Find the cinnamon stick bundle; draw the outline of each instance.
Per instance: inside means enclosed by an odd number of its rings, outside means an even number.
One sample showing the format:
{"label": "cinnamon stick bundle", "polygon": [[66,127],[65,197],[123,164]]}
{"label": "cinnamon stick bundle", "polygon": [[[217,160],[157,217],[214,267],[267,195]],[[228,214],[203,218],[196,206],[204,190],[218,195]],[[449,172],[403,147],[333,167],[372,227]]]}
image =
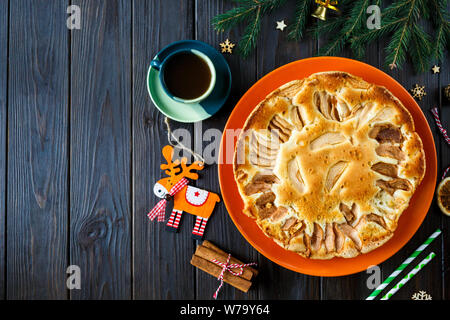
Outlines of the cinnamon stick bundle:
{"label": "cinnamon stick bundle", "polygon": [[[228,256],[228,253],[227,253],[216,246],[212,243],[206,240],[205,239],[201,245],[205,247],[214,250],[221,256],[218,258],[215,259],[222,262],[225,262]],[[248,268],[252,273],[254,278],[258,273],[258,270],[250,266],[244,268],[244,273]],[[245,263],[233,257],[230,258],[230,263],[237,264],[243,264]],[[224,260],[222,261],[221,257],[224,257]],[[249,280],[252,278],[250,277],[251,278],[247,280]],[[237,272],[234,270],[233,270],[233,271]]]}
{"label": "cinnamon stick bundle", "polygon": [[[210,242],[206,240],[202,243],[203,244],[198,246],[191,260],[191,264],[203,271],[204,271],[217,278],[222,271],[222,267],[210,261],[214,259],[221,262],[227,262],[228,254]],[[244,292],[248,291],[252,284],[251,280],[258,274],[257,270],[249,266],[243,268],[243,272],[240,276],[236,276],[227,271],[223,275],[223,281]],[[230,257],[229,264],[244,264],[244,263],[233,257]],[[235,269],[231,270],[236,273],[240,272],[240,267]]]}

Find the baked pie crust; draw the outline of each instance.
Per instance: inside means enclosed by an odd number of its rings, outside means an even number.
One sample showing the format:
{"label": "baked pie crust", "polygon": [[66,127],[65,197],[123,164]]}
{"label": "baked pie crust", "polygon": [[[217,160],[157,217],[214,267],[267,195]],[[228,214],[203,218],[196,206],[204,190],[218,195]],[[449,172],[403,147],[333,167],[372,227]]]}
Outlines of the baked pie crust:
{"label": "baked pie crust", "polygon": [[367,82],[350,74],[342,72],[315,73],[307,78],[290,82],[273,91],[255,108],[246,121],[237,143],[234,158],[234,176],[245,205],[244,213],[253,218],[265,234],[286,249],[312,259],[329,259],[336,256],[350,258],[370,251],[382,245],[393,236],[399,217],[408,206],[411,197],[423,178],[425,171],[425,157],[421,139],[415,131],[412,117],[403,104],[385,88]]}

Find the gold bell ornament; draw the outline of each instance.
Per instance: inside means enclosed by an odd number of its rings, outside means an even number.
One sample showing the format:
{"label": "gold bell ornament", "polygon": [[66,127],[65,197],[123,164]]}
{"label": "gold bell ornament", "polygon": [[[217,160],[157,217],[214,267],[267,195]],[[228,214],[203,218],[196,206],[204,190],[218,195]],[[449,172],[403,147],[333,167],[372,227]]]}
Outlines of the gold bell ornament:
{"label": "gold bell ornament", "polygon": [[319,5],[316,9],[312,14],[313,17],[320,19],[324,21],[326,20],[326,13],[327,9],[331,9],[336,11],[339,12],[339,9],[335,6],[339,3],[338,2],[337,0],[315,0],[315,2]]}

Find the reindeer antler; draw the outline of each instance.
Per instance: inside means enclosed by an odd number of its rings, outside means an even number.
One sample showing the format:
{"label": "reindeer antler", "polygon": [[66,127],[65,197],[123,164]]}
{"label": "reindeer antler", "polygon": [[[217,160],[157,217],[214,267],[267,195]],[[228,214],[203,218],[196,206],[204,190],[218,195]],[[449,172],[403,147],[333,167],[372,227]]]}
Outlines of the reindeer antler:
{"label": "reindeer antler", "polygon": [[195,161],[195,162],[188,166],[186,165],[187,161],[187,157],[186,159],[185,157],[181,159],[181,163],[182,171],[180,175],[184,176],[184,177],[196,180],[198,179],[198,174],[196,173],[191,172],[191,170],[201,170],[205,167],[204,166],[203,162],[199,161]]}
{"label": "reindeer antler", "polygon": [[161,164],[160,168],[165,171],[166,174],[171,177],[175,176],[177,173],[181,171],[181,169],[179,168],[174,168],[177,167],[180,163],[180,162],[177,158],[174,162],[173,159],[174,150],[172,146],[168,145],[167,145],[162,149],[162,153],[167,162],[167,164]]}
{"label": "reindeer antler", "polygon": [[[203,170],[204,166],[203,162],[199,161],[195,161],[195,162],[188,166],[186,164],[188,159],[184,156],[181,160],[177,159],[173,162],[174,149],[172,146],[168,145],[162,149],[162,153],[168,164],[161,164],[160,168],[165,171],[165,172],[171,179],[176,176],[181,179],[183,177],[189,178],[194,180],[198,180],[198,174],[190,171],[192,170]],[[176,168],[181,162],[181,167]]]}

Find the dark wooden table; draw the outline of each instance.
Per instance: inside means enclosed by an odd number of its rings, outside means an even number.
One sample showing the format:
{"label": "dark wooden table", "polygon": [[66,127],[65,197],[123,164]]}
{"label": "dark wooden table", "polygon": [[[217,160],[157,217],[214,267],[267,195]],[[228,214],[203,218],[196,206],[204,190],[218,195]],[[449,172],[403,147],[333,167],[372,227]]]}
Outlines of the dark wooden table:
{"label": "dark wooden table", "polygon": [[[163,47],[176,40],[197,39],[216,47],[228,37],[236,43],[243,29],[217,35],[210,23],[212,17],[232,7],[233,3],[221,0],[0,0],[0,275],[0,299],[210,299],[218,283],[216,279],[192,267],[189,262],[197,244],[190,236],[192,219],[187,215],[178,235],[166,232],[162,226],[148,221],[146,214],[157,200],[152,191],[153,183],[160,178],[161,148],[168,143],[162,115],[152,104],[144,84],[150,59]],[[222,201],[207,226],[205,237],[243,260],[259,262],[260,277],[247,295],[225,285],[219,296],[223,299],[364,299],[370,292],[366,285],[369,274],[363,272],[349,276],[333,278],[312,277],[290,271],[271,262],[252,248],[234,226]],[[211,127],[222,130],[231,111],[239,98],[254,82],[273,69],[292,61],[313,56],[324,41],[307,38],[300,42],[287,42],[287,33],[275,29],[275,21],[283,19],[289,24],[294,3],[264,18],[257,50],[246,60],[233,53],[225,56],[232,70],[233,86],[229,100],[219,113],[202,123],[203,132]],[[434,201],[423,224],[409,243],[381,266],[383,280],[438,227],[444,234],[429,247],[438,255],[429,265],[395,295],[393,299],[410,299],[413,293],[423,289],[436,300],[450,298],[450,218],[443,216]],[[450,148],[438,134],[429,111],[432,106],[440,106],[444,126],[450,127],[450,108],[439,105],[439,88],[449,83],[448,57],[439,74],[414,74],[409,62],[402,69],[388,72],[408,90],[416,83],[426,86],[427,96],[419,102],[434,132],[439,164],[439,176],[450,161]],[[202,174],[196,186],[219,193],[217,166],[209,166]],[[71,31],[66,27],[67,7],[72,4],[81,7],[81,29]],[[66,286],[68,265],[78,265],[81,270],[81,290],[68,290]],[[367,63],[381,68],[384,60],[383,42],[368,47]],[[185,128],[194,133],[194,124],[173,124],[175,128]]]}

